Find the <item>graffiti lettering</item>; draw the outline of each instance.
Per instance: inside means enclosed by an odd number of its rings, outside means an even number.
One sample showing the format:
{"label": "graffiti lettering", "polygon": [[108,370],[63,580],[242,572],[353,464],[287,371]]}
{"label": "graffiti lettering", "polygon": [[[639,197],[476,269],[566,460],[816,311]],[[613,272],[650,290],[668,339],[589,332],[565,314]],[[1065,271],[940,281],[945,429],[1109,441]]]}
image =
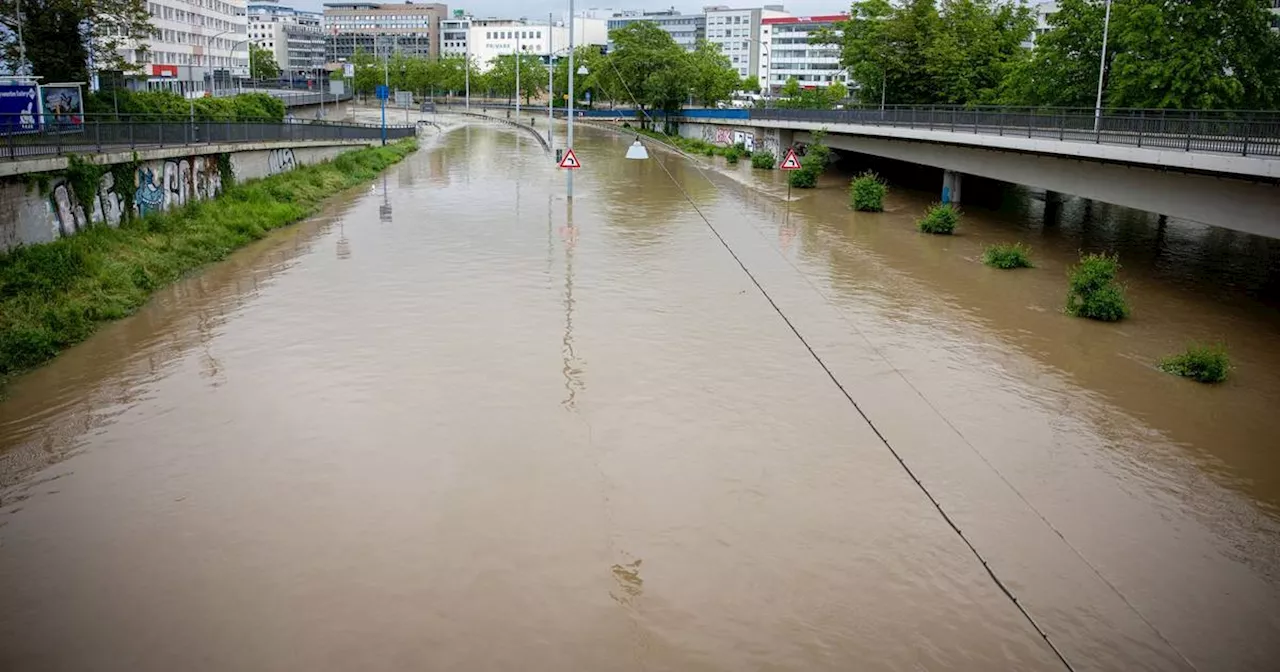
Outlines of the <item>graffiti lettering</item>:
{"label": "graffiti lettering", "polygon": [[280,149],[270,150],[268,154],[268,174],[273,175],[289,171],[295,168],[297,164],[293,149]]}
{"label": "graffiti lettering", "polygon": [[137,186],[134,199],[136,207],[140,216],[162,211],[164,207],[164,192],[156,181],[155,172],[149,167],[142,167],[137,174]]}
{"label": "graffiti lettering", "polygon": [[122,217],[122,200],[115,190],[115,179],[113,174],[109,172],[104,174],[98,188],[97,197],[93,202],[92,222],[97,223],[105,223],[113,227],[118,226]]}

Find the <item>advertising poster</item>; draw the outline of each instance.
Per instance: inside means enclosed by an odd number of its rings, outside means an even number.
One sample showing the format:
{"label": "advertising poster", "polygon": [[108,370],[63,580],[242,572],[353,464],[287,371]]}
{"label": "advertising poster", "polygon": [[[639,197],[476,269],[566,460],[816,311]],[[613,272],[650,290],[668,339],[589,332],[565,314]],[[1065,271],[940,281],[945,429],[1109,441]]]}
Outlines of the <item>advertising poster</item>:
{"label": "advertising poster", "polygon": [[80,83],[68,83],[66,84],[50,84],[41,86],[41,96],[43,104],[44,121],[49,130],[73,131],[82,129],[84,121],[84,112]]}
{"label": "advertising poster", "polygon": [[0,84],[0,134],[33,133],[39,131],[41,126],[38,87],[34,84]]}

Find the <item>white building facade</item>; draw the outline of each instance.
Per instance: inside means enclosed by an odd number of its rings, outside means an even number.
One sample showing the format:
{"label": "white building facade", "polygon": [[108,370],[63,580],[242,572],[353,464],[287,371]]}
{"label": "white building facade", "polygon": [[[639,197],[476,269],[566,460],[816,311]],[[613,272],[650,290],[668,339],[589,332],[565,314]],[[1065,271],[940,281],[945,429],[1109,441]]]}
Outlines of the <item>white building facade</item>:
{"label": "white building facade", "polygon": [[252,0],[248,6],[248,33],[249,41],[259,47],[271,51],[283,77],[288,79],[313,76],[326,62],[326,51],[321,14],[297,10],[280,4],[278,0]]}
{"label": "white building facade", "polygon": [[151,0],[146,4],[155,31],[146,43],[146,51],[133,48],[120,49],[121,56],[128,62],[139,65],[142,75],[131,81],[131,86],[138,89],[171,90],[189,97],[198,97],[220,90],[234,88],[234,81],[248,76],[247,20],[245,0]]}
{"label": "white building facade", "polygon": [[811,37],[819,30],[831,29],[838,38],[842,34],[837,24],[849,20],[849,15],[823,15],[825,16],[765,18],[761,20],[761,40],[768,45],[767,53],[761,53],[758,69],[762,92],[776,92],[793,76],[803,88],[825,87],[836,81],[849,85],[847,70],[840,64],[840,47],[835,44],[810,44]]}
{"label": "white building facade", "polygon": [[[637,22],[648,21],[655,23],[661,29],[669,33],[678,45],[687,50],[692,50],[696,47],[697,41],[706,37],[706,16],[702,14],[694,15],[680,14],[673,9],[656,12],[645,12],[627,11],[616,13],[607,20],[607,30],[612,31]],[[612,43],[608,46],[612,50]]]}
{"label": "white building facade", "polygon": [[780,18],[788,16],[781,5],[768,5],[761,8],[735,9],[722,6],[704,8],[706,41],[718,45],[722,53],[729,57],[732,66],[742,78],[758,78],[761,56],[768,46],[761,40],[761,21],[765,18]]}
{"label": "white building facade", "polygon": [[[561,22],[550,22],[550,16],[548,21],[536,22],[521,20],[493,19],[470,19],[467,39],[459,46],[448,47],[443,53],[450,55],[464,55],[469,52],[473,60],[481,71],[489,70],[495,57],[520,53],[543,57],[545,63],[549,55],[553,61],[567,52],[569,45],[569,28]],[[574,46],[591,45],[604,45],[607,40],[604,19],[577,18],[574,22]]]}

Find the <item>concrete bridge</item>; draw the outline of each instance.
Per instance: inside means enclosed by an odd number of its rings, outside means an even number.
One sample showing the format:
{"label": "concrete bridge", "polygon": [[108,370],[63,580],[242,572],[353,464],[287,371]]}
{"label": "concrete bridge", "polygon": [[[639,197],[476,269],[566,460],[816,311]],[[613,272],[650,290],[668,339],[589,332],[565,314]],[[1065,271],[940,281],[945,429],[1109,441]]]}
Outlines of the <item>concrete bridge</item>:
{"label": "concrete bridge", "polygon": [[812,141],[816,131],[826,132],[825,143],[836,149],[939,168],[943,170],[942,200],[960,202],[964,175],[974,175],[1043,189],[1280,239],[1280,115],[1192,113],[1177,114],[1146,111],[1105,115],[1095,124],[1093,111],[976,108],[896,107],[883,110],[688,110],[680,116],[682,136],[714,138],[717,129],[750,133],[756,144],[778,149]]}

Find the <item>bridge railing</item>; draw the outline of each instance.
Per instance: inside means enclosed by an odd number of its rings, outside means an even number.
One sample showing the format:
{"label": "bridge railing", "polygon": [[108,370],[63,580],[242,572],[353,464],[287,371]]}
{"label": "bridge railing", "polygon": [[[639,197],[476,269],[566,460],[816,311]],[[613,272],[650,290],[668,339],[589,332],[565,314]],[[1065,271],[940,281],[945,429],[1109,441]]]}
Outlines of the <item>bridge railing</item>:
{"label": "bridge railing", "polygon": [[[106,151],[159,148],[174,146],[279,141],[372,140],[381,138],[382,130],[379,125],[315,121],[284,123],[277,121],[255,121],[165,120],[124,118],[82,119],[76,124],[70,119],[59,120],[47,119],[35,129],[31,119],[0,117],[0,160],[16,160],[30,157],[98,153]],[[387,126],[387,139],[410,137],[416,132],[415,125],[397,125]]]}
{"label": "bridge railing", "polygon": [[991,135],[1051,139],[1063,141],[1169,149],[1183,151],[1225,153],[1246,156],[1280,156],[1280,113],[1247,111],[1109,110],[1097,119],[1093,109],[1068,108],[906,106],[887,106],[824,110],[772,108],[748,110],[748,118],[900,127]]}

